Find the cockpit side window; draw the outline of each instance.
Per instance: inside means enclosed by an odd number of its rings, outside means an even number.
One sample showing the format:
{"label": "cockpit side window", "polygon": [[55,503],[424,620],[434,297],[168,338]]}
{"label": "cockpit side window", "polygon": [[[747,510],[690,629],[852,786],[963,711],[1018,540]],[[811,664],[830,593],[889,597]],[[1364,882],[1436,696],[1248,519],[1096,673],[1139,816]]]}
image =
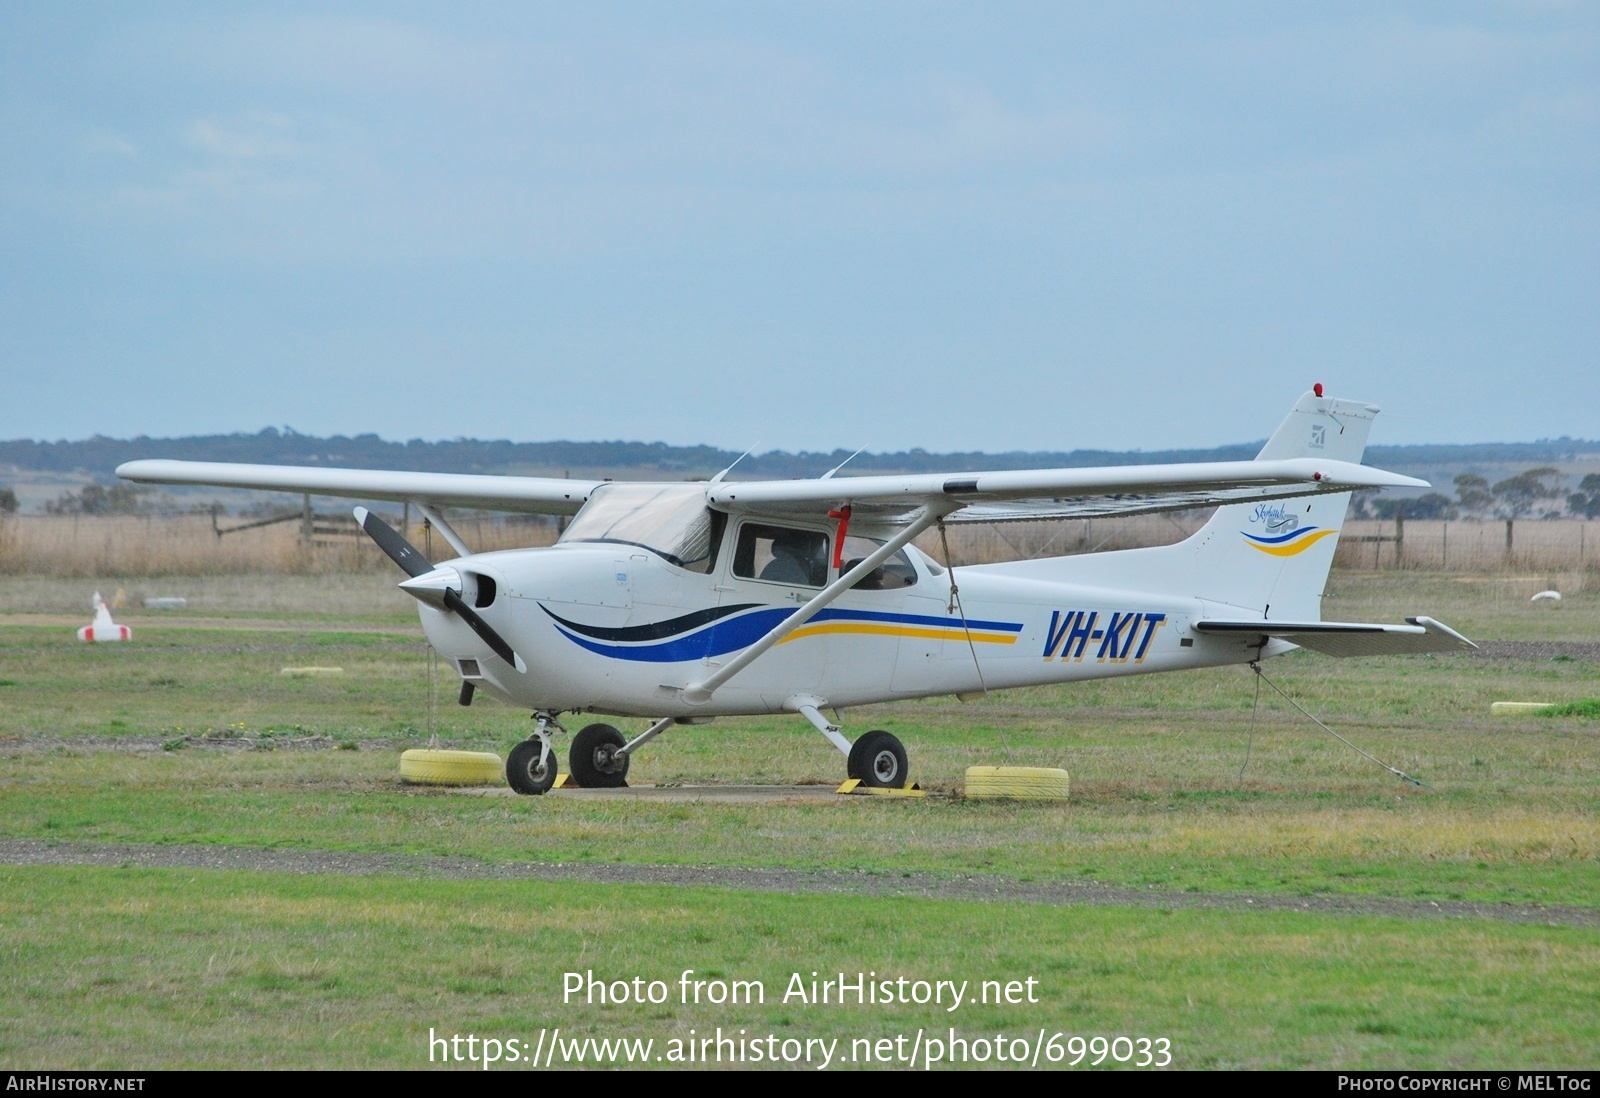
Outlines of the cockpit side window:
{"label": "cockpit side window", "polygon": [[745,522],[740,528],[733,561],[733,574],[738,577],[799,586],[821,587],[827,582],[829,537],[821,532]]}
{"label": "cockpit side window", "polygon": [[708,575],[715,565],[720,545],[727,522],[727,514],[707,508],[699,519],[687,529],[678,547],[681,558],[675,562],[687,570]]}

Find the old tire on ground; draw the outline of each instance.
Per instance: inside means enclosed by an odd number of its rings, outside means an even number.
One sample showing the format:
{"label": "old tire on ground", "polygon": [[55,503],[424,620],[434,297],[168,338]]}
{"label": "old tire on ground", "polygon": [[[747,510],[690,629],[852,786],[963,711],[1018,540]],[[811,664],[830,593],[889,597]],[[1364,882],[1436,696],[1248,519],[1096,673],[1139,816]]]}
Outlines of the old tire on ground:
{"label": "old tire on ground", "polygon": [[859,779],[863,785],[881,788],[903,788],[908,782],[908,761],[906,751],[898,739],[887,731],[875,730],[866,733],[856,740],[848,756],[848,777]]}
{"label": "old tire on ground", "polygon": [[614,753],[627,742],[621,732],[612,726],[604,724],[593,724],[584,728],[574,736],[569,753],[569,770],[574,781],[582,788],[616,788],[625,787],[631,757]]}
{"label": "old tire on ground", "polygon": [[516,792],[523,795],[540,795],[552,788],[557,776],[557,757],[553,748],[545,752],[539,739],[530,739],[515,746],[507,758],[505,770],[507,781]]}
{"label": "old tire on ground", "polygon": [[967,767],[964,788],[965,797],[972,798],[1040,799],[1064,800],[1068,798],[1069,778],[1067,770],[1056,768],[1004,766],[973,766]]}
{"label": "old tire on ground", "polygon": [[495,753],[450,750],[413,749],[403,752],[400,767],[402,781],[413,784],[442,785],[453,786],[495,784],[499,782],[502,772],[502,759]]}

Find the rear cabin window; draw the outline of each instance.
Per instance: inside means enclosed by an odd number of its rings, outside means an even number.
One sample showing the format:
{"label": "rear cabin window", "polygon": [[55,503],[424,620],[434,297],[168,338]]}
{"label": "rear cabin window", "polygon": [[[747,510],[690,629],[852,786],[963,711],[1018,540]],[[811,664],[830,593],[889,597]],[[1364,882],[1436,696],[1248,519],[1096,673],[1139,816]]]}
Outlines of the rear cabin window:
{"label": "rear cabin window", "polygon": [[[855,590],[888,590],[913,586],[917,580],[916,570],[903,549],[891,556],[855,585]],[[882,546],[883,541],[857,536],[846,536],[844,543],[841,574],[848,571]]]}
{"label": "rear cabin window", "polygon": [[744,578],[800,586],[821,587],[828,581],[829,539],[823,532],[757,524],[745,524],[740,529],[733,564],[734,575]]}

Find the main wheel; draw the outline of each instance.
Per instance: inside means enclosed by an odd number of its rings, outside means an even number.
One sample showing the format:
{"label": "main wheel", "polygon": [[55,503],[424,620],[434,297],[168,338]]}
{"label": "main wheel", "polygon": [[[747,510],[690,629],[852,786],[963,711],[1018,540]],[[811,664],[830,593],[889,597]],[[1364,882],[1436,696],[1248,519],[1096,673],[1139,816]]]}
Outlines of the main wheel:
{"label": "main wheel", "polygon": [[542,745],[539,739],[530,739],[516,745],[508,756],[506,764],[506,775],[508,783],[517,793],[525,795],[541,795],[553,786],[557,775],[557,759],[553,748],[544,754],[541,760]]}
{"label": "main wheel", "polygon": [[612,726],[604,724],[594,724],[584,728],[574,736],[569,753],[569,770],[574,780],[583,788],[617,788],[625,786],[630,757],[616,753],[626,742],[621,732]]}
{"label": "main wheel", "polygon": [[884,731],[874,730],[863,735],[855,741],[848,758],[848,775],[861,781],[864,785],[883,788],[904,788],[908,775],[908,761],[905,749],[896,737]]}

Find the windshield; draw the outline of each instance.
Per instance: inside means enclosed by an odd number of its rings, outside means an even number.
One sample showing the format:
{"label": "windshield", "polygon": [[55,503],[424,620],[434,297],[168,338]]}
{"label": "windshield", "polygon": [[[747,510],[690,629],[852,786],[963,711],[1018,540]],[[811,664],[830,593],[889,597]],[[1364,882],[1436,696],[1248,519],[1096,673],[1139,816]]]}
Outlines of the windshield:
{"label": "windshield", "polygon": [[674,564],[696,572],[709,573],[715,558],[716,543],[726,516],[707,508],[704,485],[676,483],[650,484],[606,484],[596,489],[560,539],[560,543],[583,542],[613,542],[648,548]]}

